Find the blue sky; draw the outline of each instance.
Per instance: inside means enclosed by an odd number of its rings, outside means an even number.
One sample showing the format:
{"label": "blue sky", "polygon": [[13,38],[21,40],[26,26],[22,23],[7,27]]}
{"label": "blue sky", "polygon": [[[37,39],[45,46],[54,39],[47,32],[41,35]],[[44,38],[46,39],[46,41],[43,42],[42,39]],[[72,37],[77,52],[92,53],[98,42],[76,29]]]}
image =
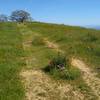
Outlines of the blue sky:
{"label": "blue sky", "polygon": [[18,11],[18,9],[22,9],[27,11],[31,13],[32,16],[35,20],[45,22],[66,24],[73,25],[100,25],[100,0],[0,0],[0,14],[3,14],[1,13],[8,15],[10,15],[11,12],[17,9]]}

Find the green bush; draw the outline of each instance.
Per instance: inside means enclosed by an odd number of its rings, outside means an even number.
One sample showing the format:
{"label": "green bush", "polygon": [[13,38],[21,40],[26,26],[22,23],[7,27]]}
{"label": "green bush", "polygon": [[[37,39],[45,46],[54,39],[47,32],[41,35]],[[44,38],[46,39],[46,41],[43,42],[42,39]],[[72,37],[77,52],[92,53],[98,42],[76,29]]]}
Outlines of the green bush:
{"label": "green bush", "polygon": [[62,70],[66,68],[64,67],[69,67],[69,62],[67,58],[66,60],[66,56],[58,54],[58,55],[51,60],[50,61],[48,65],[45,69],[47,72],[51,70],[55,70],[53,69],[58,70]]}
{"label": "green bush", "polygon": [[45,70],[44,68],[45,72],[47,72],[55,78],[60,79],[73,80],[79,77],[80,75],[80,71],[77,69],[70,66],[70,63],[68,58],[66,58],[66,56],[58,54],[56,58],[55,56],[45,68]]}

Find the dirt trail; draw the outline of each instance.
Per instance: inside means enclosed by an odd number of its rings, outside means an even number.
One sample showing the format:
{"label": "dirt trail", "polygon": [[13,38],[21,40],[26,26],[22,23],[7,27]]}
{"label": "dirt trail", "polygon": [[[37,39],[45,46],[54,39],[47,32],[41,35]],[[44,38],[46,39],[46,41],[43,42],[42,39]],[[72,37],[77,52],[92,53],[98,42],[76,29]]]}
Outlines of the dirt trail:
{"label": "dirt trail", "polygon": [[34,61],[32,60],[36,58],[31,57],[30,53],[31,51],[32,42],[33,38],[31,35],[33,34],[33,32],[29,30],[27,32],[27,26],[23,24],[17,24],[18,28],[19,27],[21,35],[22,35],[22,44],[24,51],[28,53],[30,55],[27,55],[27,56],[23,58],[26,64],[27,69],[28,68],[29,68],[33,67],[31,66],[31,62]]}
{"label": "dirt trail", "polygon": [[43,39],[47,47],[53,49],[58,52],[64,53],[64,50],[63,52],[60,48],[59,50],[59,46],[56,44],[50,41],[46,38]]}
{"label": "dirt trail", "polygon": [[[20,74],[22,78],[22,81],[25,86],[26,94],[26,99],[29,100],[84,100],[84,96],[80,91],[76,90],[69,84],[63,82],[59,82],[58,80],[58,82],[53,80],[42,71],[40,70],[34,70],[36,69],[30,70],[29,69],[27,70],[23,69],[23,70]],[[31,56],[31,49],[33,37],[34,36],[32,31],[29,30],[26,25],[20,24],[18,24],[18,26],[22,35],[23,39],[23,45],[22,43],[24,51],[25,51],[30,54],[28,55],[24,58],[22,59],[25,59],[27,68],[32,68],[31,62],[33,58]],[[60,51],[59,50],[57,45],[56,45],[44,38],[46,45],[47,46],[51,48],[52,47],[56,50]],[[35,57],[34,59],[36,60]],[[38,35],[37,33],[36,35]]]}
{"label": "dirt trail", "polygon": [[84,97],[85,96],[78,91],[74,89],[71,85],[66,83],[67,82],[62,81],[64,82],[60,81],[56,81],[52,79],[42,71],[40,70],[26,70],[28,71],[23,71],[22,70],[21,75],[24,79],[23,83],[25,84],[26,92],[26,96],[28,100],[85,100]]}
{"label": "dirt trail", "polygon": [[90,86],[93,91],[98,98],[98,100],[100,100],[100,79],[96,77],[96,73],[91,70],[86,64],[83,64],[85,63],[80,60],[76,59],[72,59],[72,65],[78,67],[83,73],[83,77],[84,81],[89,85],[87,86]]}

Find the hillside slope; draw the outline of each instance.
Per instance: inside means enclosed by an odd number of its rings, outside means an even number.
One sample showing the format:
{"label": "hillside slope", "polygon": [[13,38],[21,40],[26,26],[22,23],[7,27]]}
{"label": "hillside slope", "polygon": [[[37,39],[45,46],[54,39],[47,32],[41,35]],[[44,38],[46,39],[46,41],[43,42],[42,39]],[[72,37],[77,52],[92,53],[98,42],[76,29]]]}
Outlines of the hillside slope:
{"label": "hillside slope", "polygon": [[[53,87],[53,84],[51,83],[53,80],[50,82],[49,77],[45,76],[43,72],[40,71],[41,68],[45,67],[48,63],[49,60],[59,52],[66,54],[66,56],[69,56],[70,58],[74,57],[83,59],[87,64],[90,64],[94,67],[91,67],[91,69],[95,70],[93,71],[98,73],[98,78],[99,76],[99,74],[97,70],[96,69],[100,66],[96,67],[94,66],[99,64],[99,59],[95,59],[97,61],[91,63],[91,60],[94,60],[93,56],[94,58],[94,56],[98,58],[100,57],[97,55],[92,51],[87,51],[89,46],[96,43],[97,48],[96,49],[96,50],[99,49],[99,31],[92,30],[88,30],[83,28],[78,27],[64,26],[41,23],[28,23],[23,26],[23,24],[21,28],[19,25],[19,27],[22,33],[24,33],[23,38],[24,36],[24,40],[27,46],[25,51],[30,52],[31,57],[27,57],[29,61],[28,60],[27,66],[31,66],[27,69],[33,69],[31,70],[22,71],[21,75],[22,75],[26,84],[27,90],[27,96],[29,100],[32,100],[32,98],[37,98],[42,100],[44,99],[48,100],[54,98],[58,100],[57,95],[61,95],[62,93],[64,91],[60,90],[60,92],[61,94],[56,94],[55,97],[52,95],[50,95],[52,93],[59,90],[56,89],[52,91],[50,87],[44,87],[47,85],[42,83],[42,82],[44,79],[48,80],[47,83],[49,82],[51,87]],[[64,98],[72,100],[77,99],[76,100],[80,99],[82,100],[86,100],[97,99],[97,96],[99,99],[99,93],[96,94],[89,84],[85,83],[84,83],[82,79],[77,79],[79,80],[70,81],[70,82],[71,87],[75,89],[75,91],[68,86],[71,93],[70,97],[73,95],[74,98],[69,98],[67,95],[63,95],[61,99],[60,97],[60,100],[64,100]],[[50,94],[46,94],[47,92],[49,93],[49,91],[45,91],[46,88],[49,88],[51,92]],[[36,82],[31,78],[33,77],[37,77],[37,78]],[[78,94],[81,96],[83,98],[78,98]],[[42,79],[38,80],[38,77],[42,77]],[[69,82],[65,82],[66,86]],[[34,92],[35,90],[33,89],[36,89],[36,95]],[[34,84],[32,85],[33,84],[31,83],[35,83],[35,86],[34,88]],[[49,95],[49,99],[47,96],[47,95]],[[42,86],[43,87],[38,87],[38,86]],[[39,94],[43,94],[44,95],[39,95]],[[59,84],[62,85],[62,83]],[[99,91],[99,90],[100,89],[96,90]],[[88,61],[85,60],[87,59]],[[99,79],[98,82],[99,84]],[[74,92],[75,94],[72,93]],[[76,35],[77,33],[77,37]],[[76,93],[76,97],[75,96]]]}
{"label": "hillside slope", "polygon": [[[99,100],[100,96],[100,65],[100,31],[78,27],[61,25],[53,24],[42,23],[36,22],[32,22],[34,23],[15,24],[17,23],[0,23],[0,47],[1,45],[0,52],[0,100],[22,100],[26,99],[31,100]],[[44,68],[48,65],[51,59],[57,55],[58,55],[58,52],[67,56],[70,60],[70,66],[76,69],[74,70],[79,69],[80,73],[80,77],[75,79],[61,79],[55,78],[44,72],[43,69]],[[77,73],[73,71],[72,73],[73,75],[77,75]]]}
{"label": "hillside slope", "polygon": [[33,23],[28,23],[28,27],[35,32],[37,32],[41,34],[42,36],[47,37],[47,38],[55,43],[59,44],[61,49],[66,52],[66,55],[73,56],[83,59],[87,64],[94,68],[95,71],[98,72],[99,76],[100,76],[99,70],[100,72],[100,65],[99,67],[100,63],[100,31],[95,30],[91,29],[87,29],[79,27],[70,26],[62,25],[53,24],[39,23],[35,22]]}
{"label": "hillside slope", "polygon": [[25,63],[21,60],[22,56],[24,56],[22,45],[22,41],[21,37],[22,38],[17,27],[17,24],[15,23],[0,23],[0,100],[22,100],[24,97],[24,89],[22,83],[21,85],[21,80],[19,76],[19,72],[20,72],[24,64]]}

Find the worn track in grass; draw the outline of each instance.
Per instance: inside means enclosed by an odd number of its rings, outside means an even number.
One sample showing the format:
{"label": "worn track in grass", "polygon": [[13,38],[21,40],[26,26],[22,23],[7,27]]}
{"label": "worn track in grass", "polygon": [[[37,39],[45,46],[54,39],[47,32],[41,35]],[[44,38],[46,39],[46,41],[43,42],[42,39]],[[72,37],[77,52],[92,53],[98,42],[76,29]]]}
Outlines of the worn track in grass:
{"label": "worn track in grass", "polygon": [[[58,80],[58,82],[52,79],[43,72],[44,71],[38,70],[34,70],[36,69],[30,70],[26,70],[24,69],[20,74],[23,79],[22,82],[24,83],[26,91],[26,99],[31,100],[67,100],[65,99],[72,100],[84,100],[84,96],[80,91],[76,90],[69,84],[65,82],[66,83],[60,82]],[[23,39],[23,49],[28,53],[30,54],[26,56],[28,57],[25,57],[26,65],[27,68],[32,68],[31,64],[30,64],[33,58],[31,58],[31,46],[32,46],[31,44],[33,39],[34,33],[28,29],[26,25],[20,24],[18,24],[18,26],[22,35]],[[60,51],[57,45],[55,44],[54,44],[48,40],[47,41],[44,37],[43,41],[44,39],[45,45],[46,45],[50,48],[54,49],[58,51]],[[27,35],[27,37],[24,36]]]}
{"label": "worn track in grass", "polygon": [[82,61],[78,59],[72,59],[72,65],[78,67],[83,73],[83,78],[85,82],[86,82],[88,86],[90,86],[94,93],[98,98],[98,100],[100,100],[100,79],[96,77],[96,73],[92,70],[89,68],[91,67],[89,67]]}

